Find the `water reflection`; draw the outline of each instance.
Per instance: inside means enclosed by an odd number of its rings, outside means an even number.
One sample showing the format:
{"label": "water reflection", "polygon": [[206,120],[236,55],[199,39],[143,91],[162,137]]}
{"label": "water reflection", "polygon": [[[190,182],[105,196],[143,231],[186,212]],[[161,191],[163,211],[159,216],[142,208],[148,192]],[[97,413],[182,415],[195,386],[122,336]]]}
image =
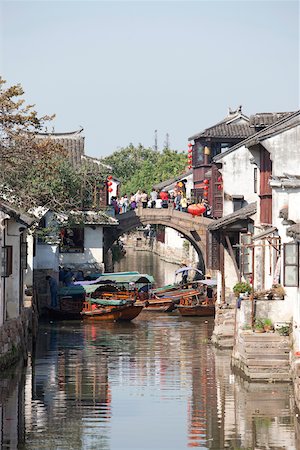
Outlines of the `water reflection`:
{"label": "water reflection", "polygon": [[19,449],[34,449],[168,450],[181,450],[193,447],[201,449],[244,449],[296,449],[300,427],[298,421],[294,422],[292,386],[284,384],[247,383],[232,373],[230,367],[230,353],[215,349],[210,343],[214,320],[197,318],[184,319],[175,313],[165,314],[143,312],[131,323],[98,323],[66,322],[41,324],[34,358],[25,370],[26,383],[20,369],[14,378],[10,375],[1,381],[0,399],[2,448],[16,449],[19,440]]}
{"label": "water reflection", "polygon": [[124,271],[135,270],[141,273],[147,273],[153,276],[158,287],[159,286],[174,283],[175,277],[175,271],[180,267],[180,261],[176,264],[171,263],[161,260],[158,256],[146,251],[136,251],[129,247],[126,251],[126,256],[119,261],[120,262],[115,263],[115,271]]}

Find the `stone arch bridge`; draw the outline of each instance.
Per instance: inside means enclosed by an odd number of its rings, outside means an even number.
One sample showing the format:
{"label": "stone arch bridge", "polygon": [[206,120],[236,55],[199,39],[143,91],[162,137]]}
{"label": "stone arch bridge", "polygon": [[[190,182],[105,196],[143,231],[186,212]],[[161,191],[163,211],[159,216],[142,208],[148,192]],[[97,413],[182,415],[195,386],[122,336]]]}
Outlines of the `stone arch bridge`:
{"label": "stone arch bridge", "polygon": [[105,253],[120,236],[138,227],[144,226],[148,224],[153,225],[163,225],[174,229],[182,234],[193,246],[197,253],[199,262],[198,266],[205,274],[206,260],[206,247],[207,227],[212,223],[212,219],[194,216],[188,213],[178,211],[172,208],[142,208],[140,207],[134,210],[115,216],[119,223],[116,227],[107,228],[104,233]]}

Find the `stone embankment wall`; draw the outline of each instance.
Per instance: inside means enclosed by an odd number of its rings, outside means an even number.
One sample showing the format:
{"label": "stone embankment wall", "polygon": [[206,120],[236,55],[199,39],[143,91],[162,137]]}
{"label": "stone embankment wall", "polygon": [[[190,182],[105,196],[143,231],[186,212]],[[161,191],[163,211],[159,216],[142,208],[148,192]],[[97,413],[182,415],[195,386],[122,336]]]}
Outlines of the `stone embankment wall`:
{"label": "stone embankment wall", "polygon": [[22,311],[19,317],[6,321],[0,328],[0,370],[4,370],[22,358],[26,361],[28,347],[32,333],[33,326],[32,313],[32,307],[25,307]]}
{"label": "stone embankment wall", "polygon": [[[298,357],[292,361],[292,376],[294,384],[294,391],[296,407],[297,407],[299,412],[300,412],[300,358]],[[300,419],[299,421],[299,430],[300,428]]]}
{"label": "stone embankment wall", "polygon": [[233,348],[234,343],[235,321],[235,305],[231,303],[227,304],[216,305],[215,322],[214,329],[212,337],[212,341],[215,346],[223,349],[227,348],[228,349]]}
{"label": "stone embankment wall", "polygon": [[251,330],[240,332],[237,336],[232,357],[232,365],[239,370],[248,378],[254,381],[291,381],[292,377],[290,366],[290,354],[291,344],[289,336],[282,336],[275,332],[271,333],[256,333]]}

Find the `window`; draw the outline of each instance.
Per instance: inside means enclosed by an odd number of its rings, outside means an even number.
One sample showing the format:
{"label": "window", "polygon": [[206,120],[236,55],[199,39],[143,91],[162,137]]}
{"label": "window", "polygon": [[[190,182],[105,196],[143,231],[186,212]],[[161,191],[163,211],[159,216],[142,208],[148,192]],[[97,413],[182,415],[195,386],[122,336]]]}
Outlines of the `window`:
{"label": "window", "polygon": [[258,181],[257,177],[258,169],[256,168],[254,168],[254,193],[257,193],[258,191]]}
{"label": "window", "polygon": [[299,283],[299,243],[289,243],[284,245],[284,285],[288,287],[298,287]]}
{"label": "window", "polygon": [[1,269],[1,276],[4,277],[9,277],[12,273],[12,246],[5,246],[3,247],[2,248],[2,255],[1,260],[2,264]]}
{"label": "window", "polygon": [[60,253],[84,253],[84,228],[63,228],[60,232]]}
{"label": "window", "polygon": [[27,242],[21,242],[20,253],[21,269],[27,270],[27,261],[28,249]]}

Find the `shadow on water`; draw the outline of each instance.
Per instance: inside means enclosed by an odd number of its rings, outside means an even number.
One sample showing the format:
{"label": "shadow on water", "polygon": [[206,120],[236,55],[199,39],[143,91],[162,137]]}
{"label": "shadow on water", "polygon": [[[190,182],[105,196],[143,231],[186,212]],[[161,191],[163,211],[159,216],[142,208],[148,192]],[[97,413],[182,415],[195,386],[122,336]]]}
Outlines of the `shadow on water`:
{"label": "shadow on water", "polygon": [[218,350],[212,346],[210,340],[213,329],[213,319],[183,318],[176,313],[167,314],[143,311],[132,323],[121,323],[45,322],[40,324],[35,353],[27,367],[12,371],[0,381],[1,449],[39,450],[43,449],[152,450],[184,450],[192,447],[217,450],[230,449],[240,450],[257,449],[289,450],[298,448],[300,427],[294,415],[292,386],[284,384],[248,383],[232,373],[230,366],[230,352]]}

